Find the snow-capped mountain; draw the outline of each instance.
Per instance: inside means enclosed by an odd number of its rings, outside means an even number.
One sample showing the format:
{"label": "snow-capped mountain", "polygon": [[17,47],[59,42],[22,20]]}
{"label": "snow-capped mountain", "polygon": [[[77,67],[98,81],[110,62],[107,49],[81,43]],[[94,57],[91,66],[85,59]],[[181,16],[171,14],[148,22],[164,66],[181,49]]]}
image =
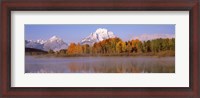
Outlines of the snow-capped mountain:
{"label": "snow-capped mountain", "polygon": [[153,40],[151,39],[165,38],[175,38],[175,35],[173,34],[144,34],[131,38],[134,39],[138,39],[142,41]]}
{"label": "snow-capped mountain", "polygon": [[25,47],[38,49],[43,50],[43,44],[39,43],[38,41],[26,40],[25,41]]}
{"label": "snow-capped mountain", "polygon": [[46,50],[47,51],[51,49],[51,50],[58,51],[62,49],[67,49],[68,45],[60,38],[56,37],[58,36],[54,36],[52,37],[44,43],[44,48],[43,46],[44,50]]}
{"label": "snow-capped mountain", "polygon": [[56,36],[51,37],[50,39],[46,40],[39,40],[33,41],[31,40],[27,41],[29,40],[25,40],[25,47],[30,48],[34,48],[43,50],[48,51],[51,49],[51,50],[58,51],[62,49],[66,49],[68,46],[62,39]]}
{"label": "snow-capped mountain", "polygon": [[113,32],[106,30],[108,29],[102,28],[97,29],[96,31],[92,33],[87,37],[83,39],[80,43],[83,44],[87,44],[92,45],[96,42],[102,41],[109,38],[113,38],[116,37]]}

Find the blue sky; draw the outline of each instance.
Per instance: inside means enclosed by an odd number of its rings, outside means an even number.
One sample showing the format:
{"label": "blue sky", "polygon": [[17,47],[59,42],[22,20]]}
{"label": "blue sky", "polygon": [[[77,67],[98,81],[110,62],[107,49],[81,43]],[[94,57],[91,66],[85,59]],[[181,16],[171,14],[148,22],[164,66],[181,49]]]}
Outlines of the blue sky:
{"label": "blue sky", "polygon": [[46,40],[55,35],[63,39],[64,41],[68,43],[73,42],[79,42],[84,38],[86,37],[91,33],[96,31],[96,29],[101,28],[105,28],[114,33],[114,35],[115,35],[125,41],[129,40],[134,37],[144,34],[150,34],[148,35],[155,34],[168,34],[175,35],[175,25],[173,24],[161,24],[157,25],[153,24],[138,24],[140,25],[134,24],[59,24],[61,25],[57,24],[26,24],[25,27],[25,39],[28,40],[34,40],[41,39]]}

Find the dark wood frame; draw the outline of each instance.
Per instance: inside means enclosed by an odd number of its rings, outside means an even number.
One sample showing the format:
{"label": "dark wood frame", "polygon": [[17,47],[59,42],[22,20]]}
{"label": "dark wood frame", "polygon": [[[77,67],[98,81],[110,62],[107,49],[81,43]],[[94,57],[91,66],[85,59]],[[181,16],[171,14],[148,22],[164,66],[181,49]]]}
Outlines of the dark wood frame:
{"label": "dark wood frame", "polygon": [[[20,97],[18,98],[25,97],[48,97],[52,96],[63,97],[103,97],[107,96],[112,97],[121,97],[152,98],[156,97],[163,98],[200,98],[200,87],[199,82],[200,84],[199,53],[199,37],[200,39],[199,32],[199,0],[58,0],[5,0],[1,2],[1,23],[0,30],[1,28],[0,37],[1,56],[0,63],[1,85],[0,89],[1,93],[0,97]],[[11,11],[18,11],[16,10],[23,11],[42,11],[46,10],[53,11],[63,10],[84,11],[145,11],[189,11],[190,13],[190,58],[190,87],[154,87],[150,88],[140,87],[142,88],[136,87],[111,87],[113,88],[107,87],[81,87],[64,87],[60,88],[56,87],[52,88],[52,87],[47,88],[41,87],[43,88],[37,87],[32,88],[30,87],[11,87],[11,47],[12,49],[11,42]]]}

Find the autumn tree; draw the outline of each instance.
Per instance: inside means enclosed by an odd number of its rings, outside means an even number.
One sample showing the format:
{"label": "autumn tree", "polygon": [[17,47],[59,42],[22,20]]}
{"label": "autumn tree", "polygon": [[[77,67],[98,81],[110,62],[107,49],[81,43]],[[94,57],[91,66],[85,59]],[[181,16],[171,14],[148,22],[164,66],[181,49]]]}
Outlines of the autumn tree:
{"label": "autumn tree", "polygon": [[101,43],[94,43],[93,48],[92,46],[92,51],[94,54],[101,53],[102,53],[102,48],[100,44]]}
{"label": "autumn tree", "polygon": [[84,45],[77,43],[79,44],[71,43],[68,48],[68,49],[64,51],[65,50],[63,50],[59,52],[63,54],[65,52],[70,55],[83,54],[113,54],[118,53],[116,54],[125,53],[139,53],[137,52],[144,53],[153,52],[155,53],[169,50],[171,51],[175,51],[175,38],[170,38],[172,39],[166,38],[161,38],[150,40],[145,41],[141,41],[137,39],[135,39],[125,42],[123,41],[119,38],[110,38],[99,42],[97,42],[92,45],[84,44]]}
{"label": "autumn tree", "polygon": [[126,51],[129,53],[133,52],[132,51],[132,44],[129,40],[127,43],[126,41]]}
{"label": "autumn tree", "polygon": [[119,41],[116,46],[116,49],[117,53],[122,53],[126,51],[126,43],[122,41]]}
{"label": "autumn tree", "polygon": [[138,50],[137,48],[138,52],[144,52],[143,48],[143,44],[140,40],[138,43]]}
{"label": "autumn tree", "polygon": [[138,45],[140,41],[137,39],[133,40],[135,39],[131,40],[131,41],[133,52],[137,52],[138,50]]}
{"label": "autumn tree", "polygon": [[75,43],[71,43],[68,48],[67,51],[68,49],[67,54],[71,55],[76,53],[76,44]]}
{"label": "autumn tree", "polygon": [[175,38],[171,38],[173,39],[169,39],[169,50],[175,51]]}
{"label": "autumn tree", "polygon": [[90,46],[87,44],[83,45],[82,46],[82,50],[84,54],[89,54],[90,52]]}

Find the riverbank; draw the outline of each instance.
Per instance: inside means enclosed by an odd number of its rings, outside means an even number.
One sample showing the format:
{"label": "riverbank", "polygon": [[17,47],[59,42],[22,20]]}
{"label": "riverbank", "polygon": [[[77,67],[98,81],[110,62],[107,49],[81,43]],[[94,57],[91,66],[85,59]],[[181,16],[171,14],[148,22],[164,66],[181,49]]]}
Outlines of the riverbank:
{"label": "riverbank", "polygon": [[98,57],[103,56],[101,57],[110,56],[134,56],[132,57],[139,56],[149,56],[164,57],[174,57],[175,55],[175,51],[163,51],[161,52],[153,53],[155,52],[142,53],[117,53],[101,54],[55,54],[57,53],[51,54],[47,54],[49,53],[45,54],[30,53],[26,53],[26,55],[38,56],[43,57]]}

